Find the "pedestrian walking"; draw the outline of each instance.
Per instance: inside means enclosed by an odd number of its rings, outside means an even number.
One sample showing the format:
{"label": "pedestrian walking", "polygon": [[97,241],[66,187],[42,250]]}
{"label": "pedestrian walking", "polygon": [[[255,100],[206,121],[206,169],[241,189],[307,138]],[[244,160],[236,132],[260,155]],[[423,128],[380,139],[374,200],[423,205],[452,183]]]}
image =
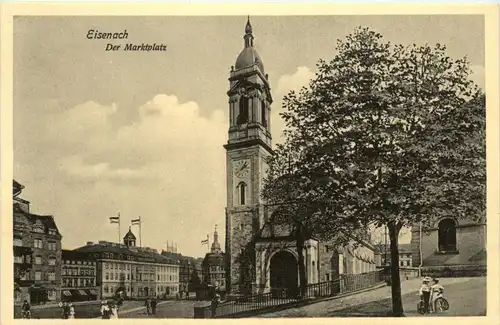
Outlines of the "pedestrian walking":
{"label": "pedestrian walking", "polygon": [[110,319],[118,319],[118,307],[117,303],[112,303],[110,309]]}
{"label": "pedestrian walking", "polygon": [[69,303],[68,308],[68,319],[75,319],[75,311],[74,307],[72,303]]}
{"label": "pedestrian walking", "polygon": [[28,319],[31,318],[31,307],[27,300],[24,300],[21,310],[22,310],[22,318]]}
{"label": "pedestrian walking", "polygon": [[148,315],[150,315],[151,311],[150,313],[151,307],[151,303],[149,299],[150,298],[146,298],[145,303],[147,314]]}
{"label": "pedestrian walking", "polygon": [[156,315],[156,312],[157,302],[156,298],[153,298],[151,301],[151,307],[152,315]]}
{"label": "pedestrian walking", "polygon": [[215,319],[216,315],[217,308],[220,302],[220,295],[217,293],[216,293],[213,298],[211,302],[211,315],[213,319],[214,317]]}
{"label": "pedestrian walking", "polygon": [[68,319],[69,317],[69,306],[68,302],[63,302],[59,304],[59,305],[61,309],[61,318],[64,319]]}
{"label": "pedestrian walking", "polygon": [[102,301],[101,306],[101,313],[102,319],[110,319],[110,309],[108,305],[107,301]]}

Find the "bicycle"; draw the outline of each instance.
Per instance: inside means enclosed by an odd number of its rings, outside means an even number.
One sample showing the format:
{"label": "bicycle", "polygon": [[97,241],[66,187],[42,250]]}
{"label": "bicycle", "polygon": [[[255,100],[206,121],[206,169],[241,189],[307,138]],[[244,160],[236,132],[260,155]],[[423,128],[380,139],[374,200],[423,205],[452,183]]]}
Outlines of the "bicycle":
{"label": "bicycle", "polygon": [[436,298],[434,305],[434,309],[436,312],[440,312],[445,311],[449,309],[449,303],[444,297],[440,296]]}

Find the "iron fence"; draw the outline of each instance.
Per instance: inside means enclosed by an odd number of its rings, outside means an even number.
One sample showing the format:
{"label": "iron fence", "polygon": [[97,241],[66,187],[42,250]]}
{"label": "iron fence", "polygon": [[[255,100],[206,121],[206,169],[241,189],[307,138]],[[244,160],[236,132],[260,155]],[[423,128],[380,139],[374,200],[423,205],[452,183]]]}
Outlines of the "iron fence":
{"label": "iron fence", "polygon": [[286,307],[297,303],[341,295],[354,292],[368,288],[381,283],[382,280],[380,271],[368,272],[370,273],[359,274],[343,275],[332,281],[311,284],[307,285],[304,296],[299,294],[300,288],[287,288],[279,289],[273,288],[270,292],[261,294],[246,296],[233,300],[220,303],[216,306],[213,305],[204,307],[201,318],[237,317],[245,314],[258,312],[279,307]]}

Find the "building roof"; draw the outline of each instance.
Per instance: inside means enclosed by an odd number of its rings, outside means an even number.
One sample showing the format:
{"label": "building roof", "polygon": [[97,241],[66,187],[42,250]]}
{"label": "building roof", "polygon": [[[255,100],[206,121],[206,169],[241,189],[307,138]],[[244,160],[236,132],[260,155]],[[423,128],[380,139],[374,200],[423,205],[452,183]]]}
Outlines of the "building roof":
{"label": "building roof", "polygon": [[219,266],[224,266],[226,261],[226,254],[224,253],[207,253],[204,258],[202,264],[202,265],[207,266],[212,266],[210,265]]}
{"label": "building roof", "polygon": [[136,236],[132,233],[131,228],[130,226],[129,229],[129,230],[124,237],[124,241],[128,241],[132,240],[134,241],[136,240]]}
{"label": "building roof", "polygon": [[179,260],[168,256],[164,256],[160,254],[155,250],[150,248],[132,247],[128,247],[125,245],[115,243],[105,242],[100,242],[96,244],[88,244],[79,248],[75,249],[75,251],[85,252],[90,253],[111,253],[124,256],[129,256],[134,257],[134,259],[144,260],[146,262],[151,262],[167,264],[180,264]]}
{"label": "building roof", "polygon": [[30,223],[34,224],[38,221],[40,221],[44,227],[45,233],[48,233],[48,230],[51,229],[55,230],[60,237],[62,237],[58,229],[53,216],[49,215],[40,215],[24,212],[26,211],[22,210],[18,203],[13,204],[14,220],[16,217],[23,217],[27,218]]}
{"label": "building roof", "polygon": [[13,196],[16,196],[20,194],[24,188],[24,186],[15,180],[13,180]]}

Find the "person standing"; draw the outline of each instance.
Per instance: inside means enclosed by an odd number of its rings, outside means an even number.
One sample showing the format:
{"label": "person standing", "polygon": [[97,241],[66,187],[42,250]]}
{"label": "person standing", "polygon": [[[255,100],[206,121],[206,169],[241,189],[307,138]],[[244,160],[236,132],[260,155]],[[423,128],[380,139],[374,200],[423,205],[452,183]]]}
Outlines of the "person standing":
{"label": "person standing", "polygon": [[151,304],[149,298],[146,298],[145,303],[147,314],[148,315],[150,315]]}
{"label": "person standing", "polygon": [[110,312],[110,319],[116,319],[120,318],[118,316],[118,307],[116,303],[112,303],[111,305]]}
{"label": "person standing", "polygon": [[155,297],[153,297],[151,301],[151,307],[152,315],[156,315],[156,311],[157,303],[158,303]]}
{"label": "person standing", "polygon": [[419,290],[419,294],[421,298],[424,302],[424,313],[428,313],[430,312],[429,307],[430,296],[431,292],[431,288],[429,284],[430,280],[430,278],[426,277],[422,280],[422,284]]}
{"label": "person standing", "polygon": [[216,314],[217,308],[220,302],[220,297],[218,293],[216,293],[213,298],[211,302],[211,310],[212,318],[215,318],[216,316]]}
{"label": "person standing", "polygon": [[22,312],[22,318],[28,319],[31,318],[31,307],[27,300],[24,300],[21,310]]}
{"label": "person standing", "polygon": [[68,306],[69,311],[68,312],[68,319],[75,319],[75,311],[74,307],[71,302]]}
{"label": "person standing", "polygon": [[106,300],[101,303],[101,311],[102,319],[110,319],[110,310]]}

